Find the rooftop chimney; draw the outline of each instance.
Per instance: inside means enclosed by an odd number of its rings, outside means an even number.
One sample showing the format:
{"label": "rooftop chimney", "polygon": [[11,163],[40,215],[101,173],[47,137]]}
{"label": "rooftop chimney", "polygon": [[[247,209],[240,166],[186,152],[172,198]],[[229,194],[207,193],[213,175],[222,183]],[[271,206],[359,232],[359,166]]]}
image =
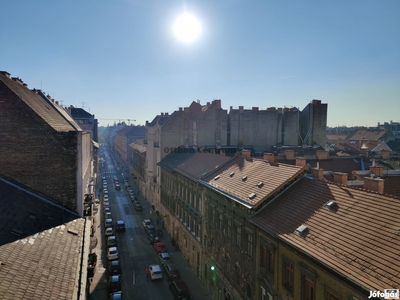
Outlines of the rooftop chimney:
{"label": "rooftop chimney", "polygon": [[371,166],[370,168],[370,172],[375,175],[379,176],[383,175],[384,168],[382,167],[384,166],[378,166],[374,165],[376,166]]}
{"label": "rooftop chimney", "polygon": [[251,159],[251,151],[246,149],[243,149],[242,151],[242,155],[247,159]]}
{"label": "rooftop chimney", "polygon": [[263,154],[263,160],[266,161],[271,162],[271,163],[275,162],[275,158],[273,153],[269,153],[265,152]]}
{"label": "rooftop chimney", "polygon": [[239,106],[239,111],[241,114],[244,110],[244,106]]}
{"label": "rooftop chimney", "polygon": [[380,178],[375,178],[365,177],[364,180],[364,188],[368,190],[377,192],[382,194],[384,191],[384,180]]}
{"label": "rooftop chimney", "polygon": [[303,157],[296,157],[296,166],[302,167],[306,166],[306,159]]}
{"label": "rooftop chimney", "polygon": [[221,100],[220,99],[217,99],[213,100],[213,102],[214,106],[215,104],[215,108],[221,108]]}
{"label": "rooftop chimney", "polygon": [[348,174],[346,173],[338,172],[334,172],[334,182],[337,183],[345,185],[347,184],[348,176]]}
{"label": "rooftop chimney", "polygon": [[381,149],[380,154],[383,159],[389,159],[390,157],[390,151],[388,150],[382,150]]}
{"label": "rooftop chimney", "polygon": [[326,160],[328,157],[328,152],[324,150],[317,150],[316,153],[317,158],[320,160]]}
{"label": "rooftop chimney", "polygon": [[294,154],[294,150],[285,150],[285,159],[288,160],[293,160],[295,159]]}
{"label": "rooftop chimney", "polygon": [[8,78],[10,78],[10,73],[9,73],[5,71],[0,71],[0,74]]}
{"label": "rooftop chimney", "polygon": [[20,78],[16,77],[12,77],[11,79],[16,82],[22,85],[24,84],[22,80]]}
{"label": "rooftop chimney", "polygon": [[252,107],[252,111],[254,112],[258,112],[259,111],[259,107]]}
{"label": "rooftop chimney", "polygon": [[321,180],[323,179],[323,175],[324,171],[325,170],[317,168],[313,168],[312,167],[311,172],[313,176],[314,177]]}

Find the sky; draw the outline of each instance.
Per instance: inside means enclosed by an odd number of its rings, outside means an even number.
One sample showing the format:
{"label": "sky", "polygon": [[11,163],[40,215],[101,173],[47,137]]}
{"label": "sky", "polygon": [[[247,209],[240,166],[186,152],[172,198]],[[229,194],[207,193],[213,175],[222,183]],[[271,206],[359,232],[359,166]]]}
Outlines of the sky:
{"label": "sky", "polygon": [[[296,107],[302,109],[315,98],[328,104],[328,126],[376,126],[378,122],[400,122],[400,0],[366,0],[305,1],[291,0],[85,0],[53,1],[49,0],[0,0],[0,69],[22,79],[31,88],[41,89],[65,106],[82,107],[99,119],[100,126],[106,126],[121,121],[141,126],[162,112],[170,113],[199,100],[202,105],[220,98],[224,109],[239,108]],[[198,19],[201,29],[199,37],[191,42],[180,41],[174,32],[174,21],[185,12]]]}

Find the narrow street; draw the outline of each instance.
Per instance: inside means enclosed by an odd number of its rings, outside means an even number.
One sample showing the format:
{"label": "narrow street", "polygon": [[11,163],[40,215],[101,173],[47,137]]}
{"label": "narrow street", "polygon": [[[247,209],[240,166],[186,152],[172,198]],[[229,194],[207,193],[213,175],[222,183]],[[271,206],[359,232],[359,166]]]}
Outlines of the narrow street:
{"label": "narrow street", "polygon": [[[160,264],[155,251],[149,241],[142,225],[143,219],[151,219],[156,231],[162,227],[157,224],[157,215],[151,212],[151,204],[146,201],[141,194],[137,197],[143,207],[143,211],[136,211],[124,186],[124,180],[128,175],[121,171],[106,147],[102,145],[100,154],[104,161],[99,175],[96,193],[96,198],[102,200],[96,206],[94,218],[96,230],[94,236],[97,240],[97,244],[93,251],[98,255],[98,260],[93,281],[90,288],[90,299],[101,300],[108,299],[109,295],[107,283],[108,277],[107,265],[108,265],[106,239],[104,233],[104,220],[102,194],[103,175],[107,181],[110,206],[114,224],[119,220],[124,220],[126,228],[126,232],[115,232],[121,267],[122,290],[124,299],[174,299],[169,287],[169,283],[163,274],[164,279],[152,281],[146,278],[145,270],[149,265]],[[162,230],[161,240],[165,244],[172,261],[178,268],[183,279],[189,288],[192,299],[210,299],[201,283],[185,260],[182,254],[171,246],[171,237],[167,234],[166,230]],[[115,190],[113,182],[114,177],[118,178],[122,190]],[[137,194],[137,188],[130,178],[129,183]]]}

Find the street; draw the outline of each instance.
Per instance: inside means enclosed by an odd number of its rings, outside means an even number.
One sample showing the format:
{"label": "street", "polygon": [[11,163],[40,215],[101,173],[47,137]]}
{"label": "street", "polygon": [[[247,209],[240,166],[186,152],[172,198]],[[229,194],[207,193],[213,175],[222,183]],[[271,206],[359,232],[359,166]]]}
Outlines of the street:
{"label": "street", "polygon": [[[153,264],[160,264],[155,251],[149,241],[142,225],[143,219],[151,219],[156,230],[161,229],[156,214],[150,213],[152,207],[141,195],[137,196],[143,207],[143,211],[136,212],[124,185],[124,178],[128,174],[123,174],[104,145],[100,150],[104,161],[97,185],[96,197],[100,199],[100,204],[96,204],[98,209],[95,215],[97,244],[93,251],[99,256],[94,278],[90,288],[90,298],[98,300],[108,299],[109,294],[107,285],[108,273],[106,269],[108,264],[107,255],[106,239],[104,233],[104,225],[102,191],[102,177],[106,177],[108,189],[110,207],[114,224],[119,220],[124,220],[126,228],[126,232],[115,232],[121,267],[122,291],[125,299],[174,299],[169,289],[169,283],[165,277],[161,280],[152,281],[146,277],[146,268]],[[171,243],[171,238],[164,229],[161,239],[165,244],[172,261],[179,269],[182,278],[190,289],[191,299],[210,299],[201,283],[189,266],[180,252],[175,250]],[[121,190],[115,190],[113,181],[116,176],[121,186]],[[137,189],[132,180],[128,180],[133,189],[137,194]]]}

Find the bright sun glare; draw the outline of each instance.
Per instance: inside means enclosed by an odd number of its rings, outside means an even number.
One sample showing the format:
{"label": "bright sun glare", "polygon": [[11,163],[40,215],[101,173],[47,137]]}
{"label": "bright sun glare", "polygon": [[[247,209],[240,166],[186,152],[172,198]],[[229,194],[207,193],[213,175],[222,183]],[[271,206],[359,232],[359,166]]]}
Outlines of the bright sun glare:
{"label": "bright sun glare", "polygon": [[200,24],[196,18],[192,15],[187,13],[185,13],[180,16],[179,16],[175,22],[173,29],[175,34],[178,39],[184,42],[192,42],[197,39],[201,32],[201,28]]}

